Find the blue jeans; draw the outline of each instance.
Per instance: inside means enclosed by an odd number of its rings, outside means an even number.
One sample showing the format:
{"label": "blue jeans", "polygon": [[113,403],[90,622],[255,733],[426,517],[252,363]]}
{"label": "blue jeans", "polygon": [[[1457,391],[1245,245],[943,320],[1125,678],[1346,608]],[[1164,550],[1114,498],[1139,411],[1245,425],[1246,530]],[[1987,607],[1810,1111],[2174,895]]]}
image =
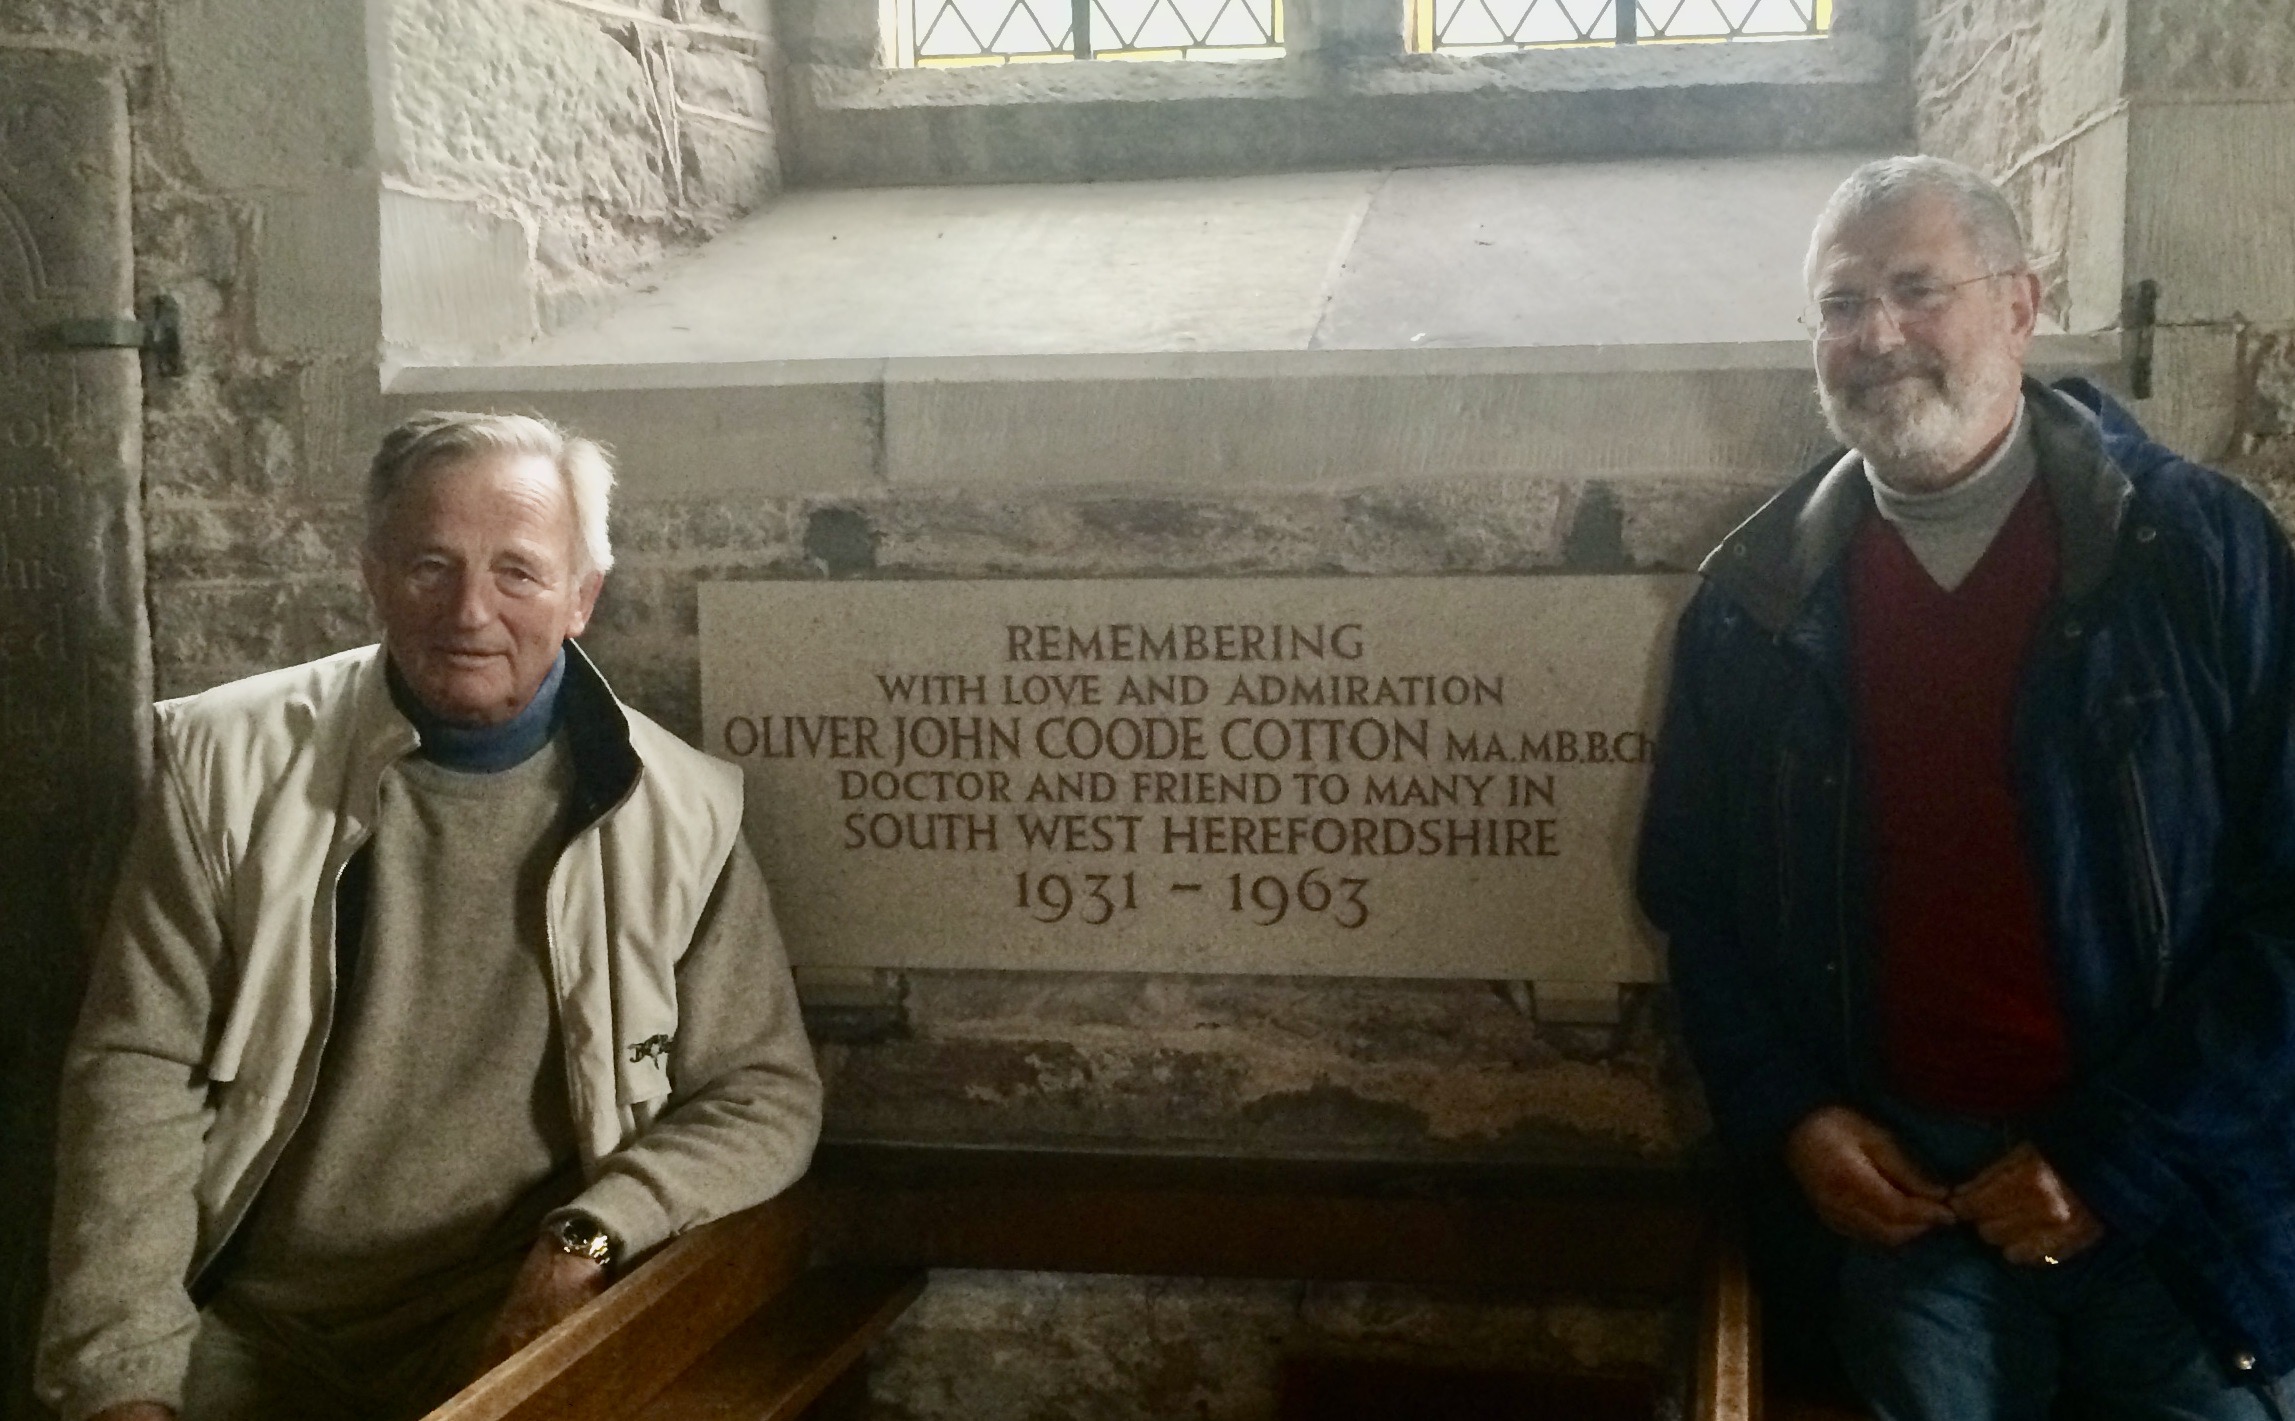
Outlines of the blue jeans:
{"label": "blue jeans", "polygon": [[[2290,1421],[2287,1399],[2273,1383],[2236,1376],[2221,1365],[2135,1245],[2107,1234],[2099,1243],[2053,1267],[2011,1265],[1966,1226],[1935,1229],[1899,1249],[1853,1243],[1841,1272],[1835,1336],[1851,1384],[1882,1421],[2048,1421],[2054,1416],[2140,1421]],[[1874,1112],[1931,1175],[1948,1184],[1963,1182],[2011,1148],[2019,1138],[2011,1128],[1897,1106]]]}

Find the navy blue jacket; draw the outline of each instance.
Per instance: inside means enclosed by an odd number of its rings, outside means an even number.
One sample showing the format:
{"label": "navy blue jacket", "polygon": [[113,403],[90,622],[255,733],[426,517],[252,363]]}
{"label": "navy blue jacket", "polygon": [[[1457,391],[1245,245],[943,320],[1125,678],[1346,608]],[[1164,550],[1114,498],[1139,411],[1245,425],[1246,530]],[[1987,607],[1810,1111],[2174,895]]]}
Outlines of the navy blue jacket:
{"label": "navy blue jacket", "polygon": [[[2152,443],[2129,414],[2082,380],[2025,387],[2041,475],[2058,517],[2061,583],[2039,629],[2014,707],[2014,770],[2073,1058],[2073,1085],[2024,1127],[2038,1149],[2109,1228],[2139,1241],[2221,1354],[2273,1375],[2295,1368],[2295,556],[2264,505],[2226,479]],[[1669,700],[1642,828],[1638,895],[1667,942],[1685,1035],[1723,1139],[1749,1161],[1773,1161],[1789,1128],[1820,1105],[1870,1101],[1878,1092],[1870,853],[1853,727],[1845,552],[1872,499],[1862,472],[1827,461],[1791,485],[1721,543],[1678,627]]]}

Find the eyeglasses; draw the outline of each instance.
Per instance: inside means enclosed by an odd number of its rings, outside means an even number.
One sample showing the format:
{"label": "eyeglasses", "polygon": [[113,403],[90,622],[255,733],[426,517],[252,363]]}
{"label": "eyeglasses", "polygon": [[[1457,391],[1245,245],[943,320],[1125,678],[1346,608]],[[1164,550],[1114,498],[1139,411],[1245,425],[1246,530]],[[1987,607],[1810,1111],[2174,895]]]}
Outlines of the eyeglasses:
{"label": "eyeglasses", "polygon": [[1867,316],[1876,307],[1885,309],[1892,323],[1900,329],[1934,319],[1949,307],[1962,288],[2010,274],[1996,270],[1955,282],[1939,282],[1925,278],[1907,278],[1892,283],[1881,295],[1846,292],[1819,297],[1800,315],[1800,324],[1818,341],[1842,340],[1862,330]]}

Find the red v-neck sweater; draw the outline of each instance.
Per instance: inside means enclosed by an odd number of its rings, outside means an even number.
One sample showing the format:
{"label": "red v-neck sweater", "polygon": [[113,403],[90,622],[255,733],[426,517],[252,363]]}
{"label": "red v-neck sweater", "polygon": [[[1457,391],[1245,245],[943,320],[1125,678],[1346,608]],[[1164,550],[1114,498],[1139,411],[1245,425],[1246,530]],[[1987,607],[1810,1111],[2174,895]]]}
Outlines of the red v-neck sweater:
{"label": "red v-neck sweater", "polygon": [[2020,677],[2058,576],[2057,535],[2052,505],[2036,479],[1960,587],[1946,592],[1929,576],[1892,524],[1869,515],[1853,542],[1848,567],[1857,730],[1874,850],[1882,1057],[1892,1091],[1918,1104],[1991,1119],[2011,1118],[2041,1106],[2065,1083],[2070,1068],[2050,946],[2012,769],[2012,721]]}

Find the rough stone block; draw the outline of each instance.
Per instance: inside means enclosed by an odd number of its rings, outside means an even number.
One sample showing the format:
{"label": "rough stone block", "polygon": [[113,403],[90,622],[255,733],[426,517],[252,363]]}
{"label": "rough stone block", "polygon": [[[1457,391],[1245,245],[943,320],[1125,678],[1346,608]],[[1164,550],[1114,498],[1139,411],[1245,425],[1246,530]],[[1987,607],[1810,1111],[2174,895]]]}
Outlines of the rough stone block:
{"label": "rough stone block", "polygon": [[2295,435],[2295,329],[2285,327],[2253,333],[2247,362],[2252,368],[2252,405],[2247,433],[2276,439]]}
{"label": "rough stone block", "polygon": [[2128,62],[2128,16],[2131,0],[2061,0],[2043,7],[2038,45],[2039,131],[2050,136],[2067,133],[2078,124],[2117,103],[2125,92]]}
{"label": "rough stone block", "polygon": [[1090,1147],[1154,1140],[1201,1150],[1407,1159],[1489,1157],[1643,1164],[1685,1158],[1705,1123],[1671,1053],[1657,992],[1629,993],[1624,1021],[1613,1033],[1545,1026],[1491,983],[1098,973],[916,972],[901,976],[907,1030],[898,1039],[867,1046],[827,1045],[823,1054],[831,1137]]}
{"label": "rough stone block", "polygon": [[366,598],[354,567],[319,578],[249,582],[155,583],[152,604],[156,693],[163,698],[192,694],[229,681],[373,642],[376,638]]}
{"label": "rough stone block", "polygon": [[1732,529],[1782,486],[1795,471],[1781,469],[1775,479],[1752,481],[1656,481],[1619,486],[1615,491],[1622,515],[1621,540],[1625,558],[1632,566],[1693,571]]}
{"label": "rough stone block", "polygon": [[2275,101],[2141,107],[2131,116],[2128,143],[2128,280],[2152,277],[2161,281],[2161,320],[2227,320],[2235,315],[2272,325],[2295,317],[2295,257],[2288,235],[2295,230],[2295,98]]}
{"label": "rough stone block", "polygon": [[424,368],[402,371],[388,394],[386,417],[395,420],[423,408],[491,408],[541,412],[607,444],[614,451],[627,497],[718,495],[744,498],[781,493],[863,488],[880,482],[878,439],[880,397],[866,365],[820,362],[800,380],[773,366],[649,367],[638,377],[600,379],[597,367],[536,370],[507,367]]}
{"label": "rough stone block", "polygon": [[270,361],[217,368],[215,361],[229,346],[220,340],[208,360],[196,362],[182,379],[156,382],[150,391],[145,453],[150,487],[161,496],[271,500],[303,495],[323,500],[356,497],[357,481],[381,427],[373,365],[354,356],[302,361]]}
{"label": "rough stone block", "polygon": [[528,235],[520,223],[492,214],[476,204],[384,190],[381,209],[381,308],[383,340],[392,351],[462,357],[490,353],[536,336],[539,329]]}
{"label": "rough stone block", "polygon": [[568,8],[509,0],[397,0],[390,12],[395,150],[403,174],[418,187],[479,192],[498,202],[585,203],[626,218],[660,217],[671,205],[668,140],[641,61],[589,17]]}
{"label": "rough stone block", "polygon": [[1055,497],[1034,488],[1005,491],[928,490],[839,501],[866,522],[879,570],[942,576],[1131,575],[1206,575],[1516,571],[1561,564],[1561,485],[1527,480],[1427,486],[1421,489],[1367,488],[1305,492],[1075,489]]}
{"label": "rough stone block", "polygon": [[136,40],[146,33],[150,17],[148,0],[0,0],[0,33],[58,39],[93,45],[115,45]]}
{"label": "rough stone block", "polygon": [[311,0],[286,6],[271,0],[183,0],[159,8],[163,57],[183,148],[201,175],[216,187],[238,191],[309,188],[331,176],[369,168],[373,143],[366,6],[361,0]]}
{"label": "rough stone block", "polygon": [[1708,473],[1743,477],[1802,463],[1825,443],[1803,369],[1568,369],[1583,352],[1559,353],[1547,364],[1468,357],[1446,362],[1387,352],[1351,364],[1324,357],[1319,378],[1267,377],[1188,378],[1180,358],[1138,362],[1136,378],[995,379],[1019,373],[1018,362],[913,362],[894,365],[885,385],[886,468],[893,483],[1040,484],[1350,484],[1461,478],[1561,478]]}
{"label": "rough stone block", "polygon": [[2074,139],[2061,158],[2070,167],[2064,185],[2063,273],[2067,300],[2061,312],[2063,324],[2072,332],[2113,329],[2120,323],[2123,292],[2127,277],[2129,117],[2122,113]]}
{"label": "rough stone block", "polygon": [[2153,399],[2131,405],[2154,438],[2188,457],[2215,464],[2235,453],[2241,413],[2240,342],[2229,327],[2185,326],[2160,329],[2154,336],[2155,385]]}
{"label": "rough stone block", "polygon": [[170,499],[152,501],[146,514],[149,577],[162,585],[337,578],[357,565],[361,511],[354,505],[311,505],[289,502],[250,505],[243,501],[217,502]]}
{"label": "rough stone block", "polygon": [[1463,1299],[1411,1289],[1363,1285],[941,1272],[872,1356],[867,1415],[874,1421],[979,1421],[1059,1416],[1065,1421],[1266,1421],[1277,1414],[1278,1364],[1287,1356],[1395,1358],[1501,1370],[1656,1372],[1664,1365],[1673,1318],[1663,1309]]}
{"label": "rough stone block", "polygon": [[714,22],[763,34],[769,34],[773,27],[773,8],[769,0],[701,0],[696,8],[701,16]]}
{"label": "rough stone block", "polygon": [[268,353],[279,355],[345,354],[370,356],[376,349],[384,313],[375,275],[383,249],[377,225],[375,179],[370,171],[354,171],[315,181],[307,192],[264,193],[258,204],[254,305],[258,340]]}
{"label": "rough stone block", "polygon": [[2019,158],[2042,142],[2039,82],[2042,5],[2039,0],[2002,0],[1998,3],[1970,4],[1957,0],[1922,0],[1913,75],[1918,151],[1940,153],[1994,175],[2007,174]]}
{"label": "rough stone block", "polygon": [[778,150],[772,134],[689,113],[682,132],[687,198],[694,215],[706,224],[726,223],[766,202],[778,187]]}
{"label": "rough stone block", "polygon": [[771,115],[765,75],[750,56],[735,53],[696,48],[682,48],[669,51],[680,101],[765,121]]}
{"label": "rough stone block", "polygon": [[2130,12],[2131,88],[2142,94],[2194,94],[2295,89],[2295,9],[2278,0],[2127,0]]}
{"label": "rough stone block", "polygon": [[139,254],[163,276],[154,284],[183,298],[182,284],[193,280],[211,288],[239,282],[246,259],[242,247],[241,205],[183,192],[155,193],[147,190],[136,195],[135,217]]}

